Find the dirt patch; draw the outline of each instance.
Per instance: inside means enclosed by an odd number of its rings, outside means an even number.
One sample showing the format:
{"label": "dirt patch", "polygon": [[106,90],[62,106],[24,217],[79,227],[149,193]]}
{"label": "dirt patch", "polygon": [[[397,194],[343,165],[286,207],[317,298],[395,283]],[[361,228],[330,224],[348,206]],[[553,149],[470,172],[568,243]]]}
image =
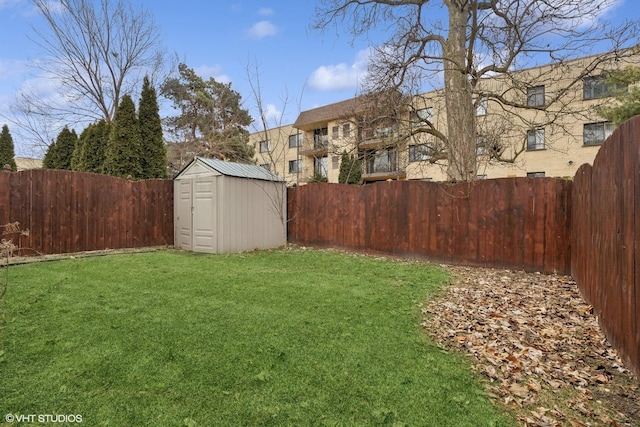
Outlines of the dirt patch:
{"label": "dirt patch", "polygon": [[598,426],[603,425],[640,426],[640,394],[637,380],[623,364],[600,330],[592,308],[582,298],[575,282],[570,277],[478,268],[448,267],[453,274],[453,283],[441,297],[422,310],[425,315],[423,325],[443,348],[462,351],[470,356],[475,370],[481,377],[490,395],[513,412],[525,426]]}

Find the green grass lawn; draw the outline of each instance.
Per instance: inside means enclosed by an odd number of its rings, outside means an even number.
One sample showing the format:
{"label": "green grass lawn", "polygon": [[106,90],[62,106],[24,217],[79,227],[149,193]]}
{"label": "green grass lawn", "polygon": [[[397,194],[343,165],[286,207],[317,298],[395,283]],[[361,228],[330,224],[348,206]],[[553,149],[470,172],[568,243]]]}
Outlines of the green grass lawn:
{"label": "green grass lawn", "polygon": [[463,358],[439,349],[420,328],[420,306],[447,282],[447,273],[426,264],[400,262],[326,251],[304,250],[280,250],[231,255],[206,255],[169,251],[84,258],[11,267],[9,287],[4,301],[5,323],[0,332],[0,416],[7,414],[80,414],[83,426],[229,426],[288,425],[368,426],[381,425],[440,426],[514,425],[513,419],[492,405]]}

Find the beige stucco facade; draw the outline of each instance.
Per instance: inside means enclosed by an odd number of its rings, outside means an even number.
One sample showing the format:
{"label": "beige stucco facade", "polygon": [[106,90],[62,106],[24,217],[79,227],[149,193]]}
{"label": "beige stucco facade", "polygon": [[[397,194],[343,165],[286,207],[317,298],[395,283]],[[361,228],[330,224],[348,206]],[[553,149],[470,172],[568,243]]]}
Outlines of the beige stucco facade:
{"label": "beige stucco facade", "polygon": [[17,166],[17,171],[27,170],[34,169],[42,169],[42,160],[38,159],[19,157],[14,158]]}
{"label": "beige stucco facade", "polygon": [[[640,65],[640,55],[636,55],[603,62],[602,56],[586,57],[556,65],[541,66],[481,80],[476,87],[476,122],[478,142],[478,179],[526,176],[572,177],[582,163],[592,163],[601,144],[615,127],[597,114],[596,107],[613,101],[602,77],[607,70],[623,68],[628,65]],[[294,124],[251,134],[251,142],[256,146],[256,161],[284,179],[290,185],[301,185],[316,179],[338,182],[341,154],[345,152],[360,156],[363,162],[363,182],[394,179],[443,181],[447,179],[446,158],[437,156],[439,143],[435,136],[415,131],[428,123],[437,129],[447,129],[443,92],[438,90],[414,96],[395,121],[368,127],[362,119],[372,108],[372,100],[359,97],[301,112]]]}

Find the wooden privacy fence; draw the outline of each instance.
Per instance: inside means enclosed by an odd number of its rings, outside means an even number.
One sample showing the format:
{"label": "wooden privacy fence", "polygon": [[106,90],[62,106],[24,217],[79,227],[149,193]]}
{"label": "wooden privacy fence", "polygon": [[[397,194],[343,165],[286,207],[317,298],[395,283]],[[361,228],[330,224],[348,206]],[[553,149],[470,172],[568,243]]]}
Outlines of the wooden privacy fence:
{"label": "wooden privacy fence", "polygon": [[605,334],[627,364],[640,376],[640,249],[640,223],[638,215],[640,207],[640,118],[638,116],[621,125],[599,150],[592,167],[587,164],[581,166],[574,179],[572,210],[572,248],[571,273],[576,280],[586,300],[593,306]]}
{"label": "wooden privacy fence", "polygon": [[317,246],[333,246],[356,250],[425,258],[444,262],[493,267],[504,267],[570,274],[575,278],[584,297],[593,307],[603,330],[629,368],[640,375],[640,231],[640,116],[621,124],[600,149],[592,166],[582,165],[572,182],[558,179],[536,179],[524,178],[492,180],[451,186],[422,182],[387,182],[361,187],[331,184],[310,185],[289,190],[289,242]]}
{"label": "wooden privacy fence", "polygon": [[171,180],[128,181],[110,176],[87,173],[53,170],[31,170],[15,173],[0,172],[0,225],[18,221],[22,229],[29,229],[29,235],[21,238],[21,246],[43,254],[65,253],[94,250],[128,248],[173,244],[173,184]]}
{"label": "wooden privacy fence", "polygon": [[293,243],[318,246],[333,246],[349,249],[413,257],[423,257],[449,263],[460,263],[479,266],[504,267],[568,274],[570,270],[570,223],[571,181],[545,178],[516,178],[481,181],[470,184],[462,183],[454,185],[414,181],[383,182],[366,186],[352,186],[337,184],[316,184],[290,189],[288,196],[289,227],[288,240]]}

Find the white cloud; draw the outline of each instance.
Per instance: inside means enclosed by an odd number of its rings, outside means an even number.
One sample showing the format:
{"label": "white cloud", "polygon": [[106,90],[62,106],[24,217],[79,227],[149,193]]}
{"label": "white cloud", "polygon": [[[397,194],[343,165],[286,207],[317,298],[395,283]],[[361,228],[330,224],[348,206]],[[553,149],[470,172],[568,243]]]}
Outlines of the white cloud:
{"label": "white cloud", "polygon": [[258,14],[262,16],[270,16],[275,14],[275,12],[273,9],[269,8],[261,8],[258,10]]}
{"label": "white cloud", "polygon": [[264,20],[254,24],[248,31],[247,34],[252,38],[257,39],[261,39],[268,36],[272,36],[278,33],[279,29],[273,24],[270,21]]}
{"label": "white cloud", "polygon": [[267,104],[264,110],[264,114],[266,122],[270,125],[273,123],[276,126],[280,126],[280,121],[282,117],[282,111],[277,108],[274,104]]}
{"label": "white cloud", "polygon": [[231,78],[227,75],[222,72],[222,66],[218,65],[208,66],[210,65],[203,65],[194,68],[194,72],[204,80],[208,80],[211,76],[218,82],[224,83],[228,83],[232,82]]}
{"label": "white cloud", "polygon": [[332,65],[324,65],[317,68],[311,75],[308,82],[309,86],[314,89],[326,91],[331,91],[356,90],[367,75],[367,69],[370,57],[372,52],[370,48],[358,52],[352,64],[341,63]]}

